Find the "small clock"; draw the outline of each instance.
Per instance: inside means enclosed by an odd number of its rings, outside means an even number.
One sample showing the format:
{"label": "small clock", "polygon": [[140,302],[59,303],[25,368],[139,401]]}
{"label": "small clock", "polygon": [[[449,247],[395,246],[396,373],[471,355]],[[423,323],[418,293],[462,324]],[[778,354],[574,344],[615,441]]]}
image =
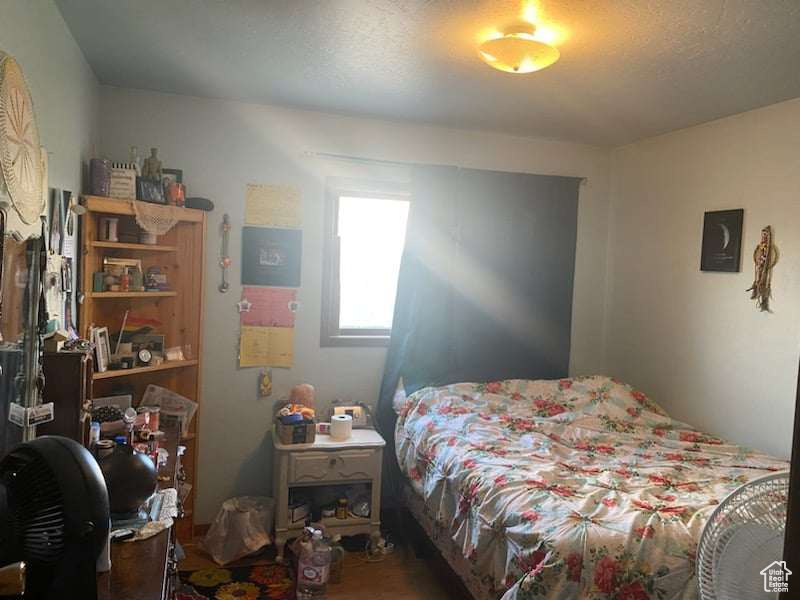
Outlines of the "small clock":
{"label": "small clock", "polygon": [[146,366],[150,364],[152,360],[152,353],[148,348],[143,348],[139,350],[137,355],[139,364]]}

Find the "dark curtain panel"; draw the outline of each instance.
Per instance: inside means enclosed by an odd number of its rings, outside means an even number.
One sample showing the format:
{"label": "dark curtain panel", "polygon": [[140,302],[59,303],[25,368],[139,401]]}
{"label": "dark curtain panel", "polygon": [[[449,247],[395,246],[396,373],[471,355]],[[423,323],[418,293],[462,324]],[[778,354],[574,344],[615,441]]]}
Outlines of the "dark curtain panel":
{"label": "dark curtain panel", "polygon": [[408,394],[423,387],[458,382],[481,382],[512,378],[559,378],[568,373],[579,179],[434,166],[415,167],[412,182],[412,201],[405,248],[401,263],[392,332],[378,406],[378,423],[387,440],[385,480],[390,488],[397,474],[393,443],[395,416],[391,403],[400,377]]}

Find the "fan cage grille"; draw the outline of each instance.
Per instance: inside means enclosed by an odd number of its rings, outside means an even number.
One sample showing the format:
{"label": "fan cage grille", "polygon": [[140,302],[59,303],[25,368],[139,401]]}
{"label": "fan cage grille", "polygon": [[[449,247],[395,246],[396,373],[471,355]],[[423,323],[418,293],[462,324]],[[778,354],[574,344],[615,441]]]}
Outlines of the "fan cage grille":
{"label": "fan cage grille", "polygon": [[720,600],[714,585],[716,569],[728,543],[742,524],[758,524],[780,533],[785,530],[789,482],[789,472],[769,474],[742,485],[723,500],[713,512],[703,530],[698,549],[698,563],[697,572],[701,600]]}
{"label": "fan cage grille", "polygon": [[60,488],[56,483],[55,474],[46,462],[35,454],[19,450],[11,452],[4,460],[4,469],[3,482],[7,488],[8,504],[12,511],[11,522],[22,551],[22,558],[29,562],[47,565],[55,564],[63,555],[66,546],[65,517],[63,507],[63,498]]}

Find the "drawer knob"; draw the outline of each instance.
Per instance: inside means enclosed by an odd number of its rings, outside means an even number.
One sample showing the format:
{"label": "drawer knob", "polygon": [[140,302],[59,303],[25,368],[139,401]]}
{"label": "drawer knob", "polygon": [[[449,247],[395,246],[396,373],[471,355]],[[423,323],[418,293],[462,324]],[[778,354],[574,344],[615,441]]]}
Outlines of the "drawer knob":
{"label": "drawer knob", "polygon": [[329,461],[329,465],[331,468],[335,467],[336,463],[336,458],[331,458]]}

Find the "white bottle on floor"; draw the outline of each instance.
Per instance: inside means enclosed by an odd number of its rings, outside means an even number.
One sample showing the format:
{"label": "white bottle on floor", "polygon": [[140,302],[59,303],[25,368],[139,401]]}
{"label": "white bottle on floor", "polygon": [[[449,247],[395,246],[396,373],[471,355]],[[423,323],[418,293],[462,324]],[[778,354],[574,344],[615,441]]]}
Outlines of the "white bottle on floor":
{"label": "white bottle on floor", "polygon": [[331,561],[331,547],[324,539],[321,531],[315,530],[312,535],[310,543],[300,543],[301,552],[298,558],[297,593],[297,600],[323,600],[326,596],[326,587],[328,579]]}

